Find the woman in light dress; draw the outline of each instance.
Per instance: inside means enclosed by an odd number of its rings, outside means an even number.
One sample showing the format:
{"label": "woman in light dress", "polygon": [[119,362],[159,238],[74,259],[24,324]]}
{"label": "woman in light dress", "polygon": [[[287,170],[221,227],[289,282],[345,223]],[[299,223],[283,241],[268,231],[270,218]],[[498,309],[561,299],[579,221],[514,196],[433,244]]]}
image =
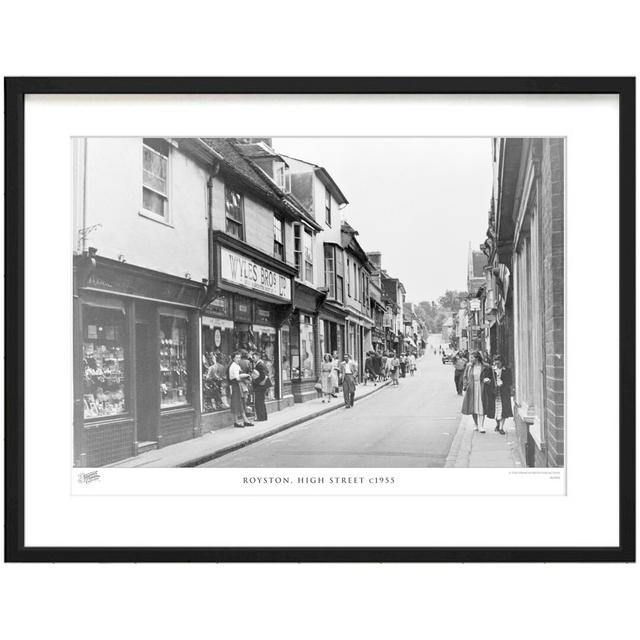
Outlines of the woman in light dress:
{"label": "woman in light dress", "polygon": [[331,355],[327,353],[323,357],[323,361],[321,367],[320,381],[322,389],[322,403],[326,402],[329,403],[334,392],[334,390],[337,385],[337,379],[334,374],[335,370],[333,360]]}

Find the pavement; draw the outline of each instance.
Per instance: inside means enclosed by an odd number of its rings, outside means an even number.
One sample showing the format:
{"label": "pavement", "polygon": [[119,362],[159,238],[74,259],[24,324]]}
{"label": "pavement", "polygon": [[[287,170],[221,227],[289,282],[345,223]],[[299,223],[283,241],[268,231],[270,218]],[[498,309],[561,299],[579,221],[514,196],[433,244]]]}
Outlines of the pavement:
{"label": "pavement", "polygon": [[357,385],[355,407],[348,409],[344,407],[341,394],[328,405],[319,398],[270,413],[268,421],[243,429],[229,427],[215,430],[200,437],[141,454],[108,466],[122,468],[211,467],[276,468],[305,467],[313,468],[334,467],[375,468],[392,467],[516,468],[525,466],[518,453],[513,419],[507,420],[504,437],[494,431],[495,421],[486,420],[486,434],[476,433],[471,417],[459,414],[463,398],[455,393],[452,365],[443,365],[436,355],[428,354],[419,360],[416,375],[400,379],[399,387],[389,383]]}
{"label": "pavement", "polygon": [[[444,466],[459,424],[461,402],[454,389],[452,365],[442,365],[441,360],[431,354],[419,360],[417,374],[400,378],[398,386],[387,386],[352,409],[343,408],[336,412],[319,417],[271,438],[266,439],[206,463],[206,467],[271,468],[420,468]],[[358,393],[365,387],[359,386]]]}
{"label": "pavement", "polygon": [[445,465],[448,468],[516,468],[525,466],[520,456],[518,447],[513,418],[507,419],[504,426],[505,436],[494,431],[495,421],[486,418],[485,423],[486,434],[475,430],[475,425],[471,416],[461,416],[460,423]]}
{"label": "pavement", "polygon": [[[107,466],[121,468],[145,468],[194,467],[247,446],[291,428],[329,413],[345,409],[340,392],[337,398],[332,399],[330,403],[322,403],[320,398],[297,404],[279,411],[270,413],[266,422],[256,422],[253,427],[240,428],[228,427],[214,430],[199,437],[150,451]],[[380,383],[357,386],[354,411],[358,409],[358,403],[388,385],[390,381]]]}

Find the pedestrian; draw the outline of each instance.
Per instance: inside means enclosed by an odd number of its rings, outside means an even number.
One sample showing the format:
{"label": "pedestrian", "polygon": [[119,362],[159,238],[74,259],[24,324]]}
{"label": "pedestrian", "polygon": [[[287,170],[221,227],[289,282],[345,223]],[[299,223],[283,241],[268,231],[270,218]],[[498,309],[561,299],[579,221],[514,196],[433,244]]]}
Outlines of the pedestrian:
{"label": "pedestrian", "polygon": [[248,373],[243,373],[240,364],[242,353],[238,351],[233,354],[233,359],[228,369],[227,375],[231,390],[231,411],[235,418],[234,427],[249,427],[254,425],[247,418],[245,406],[245,395],[241,385],[246,385],[246,381],[251,377]]}
{"label": "pedestrian", "polygon": [[462,409],[462,415],[472,415],[475,426],[475,430],[481,433],[486,433],[484,426],[484,419],[488,407],[490,403],[490,387],[492,379],[492,372],[490,367],[483,360],[480,351],[475,351],[472,355],[471,361],[465,369],[464,380],[465,395],[463,400]]}
{"label": "pedestrian", "polygon": [[463,383],[464,375],[468,362],[459,350],[455,355],[452,361],[454,368],[454,382],[457,394],[462,396],[463,390]]}
{"label": "pedestrian", "polygon": [[[334,392],[334,374],[335,371],[332,356],[328,353],[323,356],[323,361],[321,368],[320,382],[322,389],[322,403],[326,402],[329,403]],[[335,380],[337,383],[337,378]]]}
{"label": "pedestrian", "polygon": [[339,390],[340,384],[340,361],[338,355],[338,351],[334,350],[332,354],[332,361],[334,369],[333,373],[334,389],[332,397],[337,398],[337,394]]}
{"label": "pedestrian", "polygon": [[254,406],[256,421],[267,421],[267,414],[265,398],[268,390],[272,383],[270,379],[267,367],[264,361],[264,354],[256,351],[252,354],[252,358],[254,366],[251,376],[253,386],[254,400]]}
{"label": "pedestrian", "polygon": [[367,356],[365,360],[365,369],[364,384],[366,385],[368,380],[374,381],[374,387],[376,384],[376,376],[375,372],[374,361],[372,352],[367,352]]}
{"label": "pedestrian", "polygon": [[416,363],[416,357],[414,353],[411,353],[408,357],[408,365],[411,377],[412,375],[413,377],[417,368]]}
{"label": "pedestrian", "polygon": [[406,355],[403,351],[400,357],[400,363],[401,377],[406,377],[406,372],[407,360]]}
{"label": "pedestrian", "polygon": [[391,376],[394,386],[399,386],[400,363],[400,359],[395,354],[391,360],[390,370],[391,368]]}
{"label": "pedestrian", "polygon": [[349,354],[345,354],[340,369],[342,379],[343,395],[346,408],[350,408],[353,407],[355,399],[355,376],[357,372],[357,364],[350,358]]}
{"label": "pedestrian", "polygon": [[489,387],[491,394],[490,400],[486,415],[491,419],[495,419],[496,423],[495,431],[505,436],[504,425],[507,417],[513,417],[511,402],[511,393],[512,377],[510,369],[504,366],[502,357],[499,355],[494,356],[492,375],[492,383]]}
{"label": "pedestrian", "polygon": [[373,350],[372,355],[372,362],[374,377],[374,385],[381,381],[382,361],[379,352]]}

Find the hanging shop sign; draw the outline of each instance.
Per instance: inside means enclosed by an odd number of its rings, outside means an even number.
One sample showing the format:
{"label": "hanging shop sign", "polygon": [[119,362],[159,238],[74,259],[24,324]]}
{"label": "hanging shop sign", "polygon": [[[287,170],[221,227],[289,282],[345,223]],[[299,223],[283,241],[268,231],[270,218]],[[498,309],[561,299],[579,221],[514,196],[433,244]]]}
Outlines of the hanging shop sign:
{"label": "hanging shop sign", "polygon": [[229,305],[230,299],[226,296],[220,295],[214,299],[203,309],[203,313],[208,315],[219,316],[225,317],[229,315]]}
{"label": "hanging shop sign", "polygon": [[221,319],[217,318],[202,316],[202,325],[213,329],[214,327],[224,329],[234,329],[234,322],[230,320]]}
{"label": "hanging shop sign", "polygon": [[291,301],[291,279],[249,258],[221,246],[220,276],[223,280],[231,284],[270,295],[285,301]]}
{"label": "hanging shop sign", "polygon": [[470,310],[474,311],[478,311],[481,307],[481,303],[480,299],[476,298],[474,298],[469,301],[470,309]]}
{"label": "hanging shop sign", "polygon": [[252,316],[252,304],[251,300],[237,295],[234,298],[234,320],[247,323],[251,323],[253,319]]}
{"label": "hanging shop sign", "polygon": [[268,325],[273,325],[275,318],[274,313],[272,307],[263,305],[255,302],[254,307],[254,322],[261,324]]}

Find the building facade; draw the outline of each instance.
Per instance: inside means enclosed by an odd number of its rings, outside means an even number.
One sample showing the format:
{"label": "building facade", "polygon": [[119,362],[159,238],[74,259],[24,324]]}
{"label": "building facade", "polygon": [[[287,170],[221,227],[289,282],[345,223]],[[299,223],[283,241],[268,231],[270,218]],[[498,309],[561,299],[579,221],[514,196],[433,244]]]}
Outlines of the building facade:
{"label": "building facade", "polygon": [[564,140],[559,138],[533,139],[498,138],[493,141],[494,167],[494,186],[485,251],[490,265],[492,300],[489,306],[496,328],[489,340],[496,350],[502,353],[514,370],[514,418],[519,442],[528,466],[556,467],[564,465],[565,399],[564,369],[565,365],[564,316],[564,213],[565,204]]}

